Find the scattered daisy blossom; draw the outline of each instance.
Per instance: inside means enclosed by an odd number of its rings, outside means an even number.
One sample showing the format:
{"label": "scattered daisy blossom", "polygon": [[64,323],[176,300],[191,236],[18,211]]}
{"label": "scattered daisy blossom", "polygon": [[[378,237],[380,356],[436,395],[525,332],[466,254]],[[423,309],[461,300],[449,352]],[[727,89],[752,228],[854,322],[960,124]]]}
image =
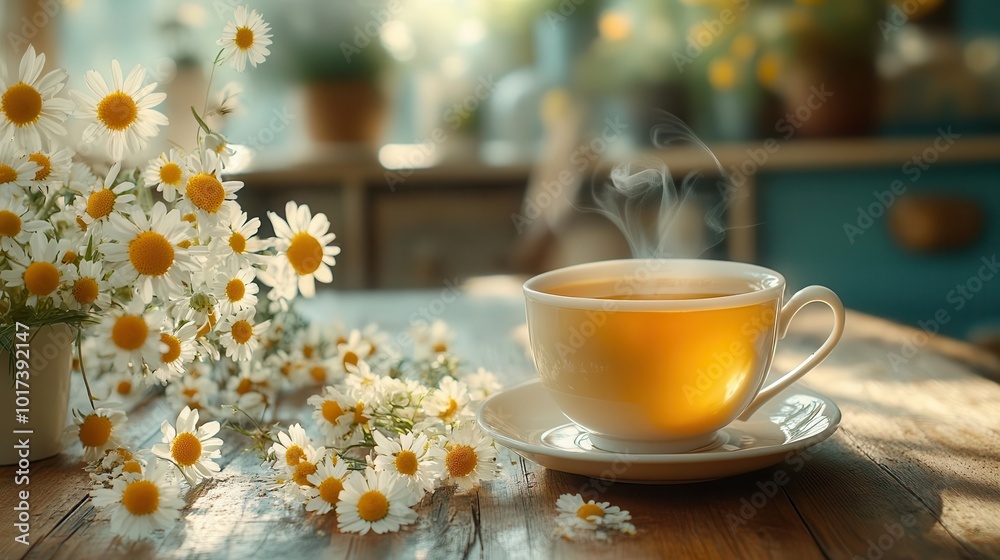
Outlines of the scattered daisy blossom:
{"label": "scattered daisy blossom", "polygon": [[267,213],[277,236],[276,246],[283,255],[272,260],[273,272],[269,268],[266,275],[261,274],[261,279],[273,288],[272,294],[285,299],[292,299],[299,292],[305,297],[312,297],[315,293],[315,281],[329,283],[334,279],[331,268],[335,263],[335,256],[340,253],[340,247],[327,245],[336,238],[335,234],[329,232],[329,222],[324,214],[312,215],[308,207],[290,201],[286,204],[284,220],[273,212]]}
{"label": "scattered daisy blossom", "polygon": [[618,532],[625,534],[634,535],[636,531],[635,527],[630,523],[631,517],[630,513],[621,509],[617,506],[611,506],[609,502],[597,502],[593,500],[585,502],[580,494],[562,494],[556,502],[557,512],[557,535],[571,539],[581,533],[591,532],[597,538],[601,540],[607,539],[609,533]]}
{"label": "scattered daisy blossom", "polygon": [[482,481],[493,480],[497,476],[496,452],[491,439],[480,431],[474,422],[469,422],[453,430],[443,448],[434,452],[436,461],[443,466],[442,477],[445,482],[457,484],[460,491],[469,491]]}
{"label": "scattered daisy blossom", "polygon": [[387,471],[392,472],[400,476],[412,486],[420,489],[421,493],[433,491],[440,471],[438,463],[434,459],[434,454],[426,435],[409,433],[400,435],[398,440],[388,438],[375,430],[373,434],[376,445],[374,449],[374,467],[376,471]]}
{"label": "scattered daisy blossom", "polygon": [[128,540],[142,538],[157,530],[170,528],[180,517],[180,509],[184,507],[184,501],[178,497],[179,489],[166,479],[167,467],[159,466],[144,475],[129,473],[115,479],[110,488],[98,487],[91,492],[93,506],[110,513],[111,532]]}
{"label": "scattered daisy blossom", "polygon": [[414,490],[397,475],[389,471],[378,472],[370,468],[363,473],[355,472],[347,477],[336,508],[338,519],[338,528],[343,532],[353,532],[363,534],[373,531],[378,534],[397,531],[400,527],[413,523],[418,516],[411,506],[416,502]]}
{"label": "scattered daisy blossom", "polygon": [[179,413],[175,426],[165,420],[161,426],[164,441],[153,446],[152,452],[159,457],[173,461],[187,480],[193,483],[203,479],[210,478],[221,469],[212,459],[221,457],[222,439],[215,437],[221,427],[218,421],[209,421],[198,428],[199,412],[186,407]]}
{"label": "scattered daisy blossom", "polygon": [[327,458],[318,465],[315,473],[308,475],[307,479],[311,486],[305,493],[307,501],[305,510],[321,515],[328,513],[335,509],[344,488],[344,482],[349,472],[345,461],[336,461],[331,458]]}
{"label": "scattered daisy blossom", "polygon": [[116,430],[125,423],[127,419],[126,412],[113,408],[98,408],[87,415],[74,410],[73,419],[74,424],[67,428],[65,434],[67,440],[71,441],[75,439],[82,444],[84,453],[84,461],[94,461],[102,458],[107,450],[117,447],[120,442]]}

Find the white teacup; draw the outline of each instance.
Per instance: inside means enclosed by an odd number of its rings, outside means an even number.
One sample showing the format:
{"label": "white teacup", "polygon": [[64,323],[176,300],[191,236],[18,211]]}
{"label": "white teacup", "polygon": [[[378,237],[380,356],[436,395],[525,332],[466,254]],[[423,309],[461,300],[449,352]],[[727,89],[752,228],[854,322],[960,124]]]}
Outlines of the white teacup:
{"label": "white teacup", "polygon": [[[523,285],[532,355],[544,386],[567,417],[589,432],[592,443],[603,450],[626,453],[680,453],[711,445],[719,430],[738,418],[744,420],[768,400],[820,363],[832,350],[842,336],[846,316],[840,299],[826,287],[810,286],[798,291],[782,306],[785,280],[779,273],[759,266],[727,261],[668,259],[633,259],[590,263],[551,271],[532,278]],[[815,353],[779,379],[763,388],[774,354],[777,339],[783,337],[793,316],[806,304],[818,300],[834,310],[834,326],[830,335]]]}

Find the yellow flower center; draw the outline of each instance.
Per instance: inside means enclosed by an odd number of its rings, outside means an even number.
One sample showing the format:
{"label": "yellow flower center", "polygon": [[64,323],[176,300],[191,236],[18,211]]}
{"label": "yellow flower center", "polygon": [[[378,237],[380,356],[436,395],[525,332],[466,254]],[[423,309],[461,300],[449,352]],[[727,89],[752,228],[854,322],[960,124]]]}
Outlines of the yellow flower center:
{"label": "yellow flower center", "polygon": [[226,284],[226,294],[228,299],[232,302],[237,302],[243,299],[246,289],[245,285],[241,279],[237,278],[233,278]]}
{"label": "yellow flower center", "polygon": [[418,461],[416,456],[412,451],[404,450],[398,453],[394,462],[397,470],[400,474],[412,476],[418,471]]}
{"label": "yellow flower center", "polygon": [[179,165],[173,162],[169,162],[161,166],[159,174],[161,182],[171,185],[175,185],[179,183],[182,177],[182,171]]}
{"label": "yellow flower center", "polygon": [[345,368],[349,365],[357,366],[359,358],[355,353],[351,351],[347,351],[344,355],[343,360],[343,364]]}
{"label": "yellow flower center", "polygon": [[206,323],[202,327],[201,326],[196,334],[196,338],[200,338],[204,336],[213,329],[217,321],[217,317],[213,311],[208,317]]}
{"label": "yellow flower center", "polygon": [[432,351],[436,353],[442,353],[447,352],[448,348],[447,344],[442,343],[438,343],[433,346]]}
{"label": "yellow flower center", "polygon": [[339,403],[333,400],[327,400],[323,402],[321,410],[323,418],[332,424],[336,424],[338,418],[345,413]]}
{"label": "yellow flower center", "polygon": [[77,259],[78,255],[73,250],[68,250],[63,256],[61,260],[62,264],[69,264],[73,262]]}
{"label": "yellow flower center", "polygon": [[214,175],[206,173],[199,173],[189,178],[185,194],[187,197],[196,207],[209,213],[216,213],[221,207],[225,199],[226,193],[222,184]]}
{"label": "yellow flower center", "polygon": [[369,522],[374,522],[382,519],[388,515],[389,507],[389,503],[387,499],[381,492],[375,490],[371,490],[366,492],[359,498],[357,506],[359,517]]}
{"label": "yellow flower center", "polygon": [[253,382],[248,378],[242,378],[234,391],[240,395],[244,395],[250,392],[253,387]]}
{"label": "yellow flower center", "polygon": [[0,237],[13,237],[19,234],[22,228],[22,219],[16,214],[9,210],[0,210]]}
{"label": "yellow flower center", "polygon": [[23,278],[25,286],[32,295],[46,296],[50,294],[58,288],[61,275],[59,271],[54,264],[46,262],[32,262],[25,270],[23,274]]}
{"label": "yellow flower center", "polygon": [[113,209],[116,201],[116,194],[107,188],[95,191],[88,197],[86,208],[87,214],[93,219],[98,220],[109,215]]}
{"label": "yellow flower center", "polygon": [[355,408],[354,415],[354,424],[363,424],[367,423],[369,419],[364,415],[364,402],[358,401]]}
{"label": "yellow flower center", "polygon": [[193,213],[187,213],[182,216],[182,221],[184,221],[192,224],[196,224],[197,222],[197,216]]}
{"label": "yellow flower center", "polygon": [[325,382],[327,374],[327,370],[321,365],[318,365],[311,367],[309,373],[312,379],[317,383],[321,383]]}
{"label": "yellow flower center", "polygon": [[247,242],[246,238],[242,234],[238,232],[234,232],[229,239],[229,245],[234,253],[241,254],[246,250]]}
{"label": "yellow flower center", "polygon": [[133,459],[133,454],[127,449],[122,447],[118,447],[113,451],[118,454],[122,461],[129,461]]}
{"label": "yellow flower center", "polygon": [[305,456],[304,450],[296,444],[293,444],[286,449],[285,458],[287,465],[291,466],[295,466],[299,464]]}
{"label": "yellow flower center", "polygon": [[183,389],[182,394],[184,397],[186,402],[191,408],[196,409],[202,408],[195,402],[199,397],[199,392],[197,389],[188,387],[190,388]]}
{"label": "yellow flower center", "polygon": [[79,438],[82,444],[86,447],[99,447],[105,445],[108,441],[110,437],[112,429],[112,422],[106,417],[95,414],[91,414],[85,417],[79,428]]}
{"label": "yellow flower center", "polygon": [[181,241],[176,245],[180,248],[185,249],[189,249],[192,245],[192,241],[190,239],[186,239]]}
{"label": "yellow flower center", "polygon": [[86,231],[87,229],[87,225],[85,221],[79,216],[77,216],[75,220],[75,221],[77,225],[82,231]]}
{"label": "yellow flower center", "polygon": [[133,460],[129,460],[131,461],[127,461],[123,464],[122,471],[124,473],[132,473],[141,474],[142,471],[140,462]]}
{"label": "yellow flower center", "polygon": [[319,495],[321,499],[330,504],[334,505],[338,502],[340,493],[343,489],[343,484],[341,480],[335,477],[328,477],[319,485]]}
{"label": "yellow flower center", "polygon": [[51,173],[52,166],[50,158],[44,154],[39,152],[29,155],[29,160],[37,164],[40,168],[35,175],[34,180],[39,181],[47,179]]}
{"label": "yellow flower center", "polygon": [[595,504],[591,504],[587,503],[579,507],[576,513],[578,517],[593,524],[594,520],[589,518],[593,516],[603,518],[605,514],[604,510]]}
{"label": "yellow flower center", "polygon": [[121,500],[122,504],[129,513],[138,516],[152,514],[159,510],[159,489],[153,482],[146,480],[136,480],[128,484],[124,489]]}
{"label": "yellow flower center", "polygon": [[175,255],[174,247],[170,243],[162,234],[152,231],[146,231],[139,234],[129,243],[128,250],[129,261],[140,275],[151,276],[161,276],[167,272],[173,264]]}
{"label": "yellow flower center", "polygon": [[201,458],[202,452],[202,442],[192,433],[188,432],[184,432],[177,435],[174,439],[171,446],[171,455],[178,464],[184,467],[192,466]]}
{"label": "yellow flower center", "polygon": [[253,327],[245,320],[239,320],[232,324],[232,336],[235,342],[239,344],[245,344],[253,337]]}
{"label": "yellow flower center", "polygon": [[127,381],[122,381],[117,384],[116,388],[116,392],[121,395],[127,395],[131,393],[132,387],[132,382],[125,380]]}
{"label": "yellow flower center", "polygon": [[322,262],[323,254],[323,248],[317,239],[308,233],[304,232],[300,232],[293,237],[287,250],[286,256],[293,269],[300,275],[311,274],[317,270]]}
{"label": "yellow flower center", "polygon": [[116,91],[103,98],[97,105],[97,118],[109,129],[113,131],[123,131],[136,122],[138,114],[138,108],[132,97],[121,91]]}
{"label": "yellow flower center", "polygon": [[307,359],[312,359],[315,353],[315,347],[311,345],[307,344],[302,347],[303,356]]}
{"label": "yellow flower center", "polygon": [[235,45],[240,49],[245,51],[253,46],[255,38],[253,31],[247,27],[239,27],[237,30],[234,40]]}
{"label": "yellow flower center", "polygon": [[11,166],[4,164],[0,164],[0,184],[4,184],[15,181],[18,177],[17,173]]}
{"label": "yellow flower center", "polygon": [[9,120],[18,127],[33,123],[37,120],[41,113],[43,103],[41,95],[35,88],[22,82],[20,82],[8,88],[0,98],[0,109]]}
{"label": "yellow flower center", "polygon": [[124,350],[133,351],[141,347],[145,342],[147,338],[149,329],[143,317],[136,315],[124,315],[116,319],[115,323],[112,328],[111,337],[116,346]]}
{"label": "yellow flower center", "polygon": [[172,363],[180,357],[182,349],[180,340],[176,336],[166,333],[161,333],[160,338],[161,343],[167,345],[167,351],[161,355],[161,361],[165,364]]}
{"label": "yellow flower center", "polygon": [[471,446],[465,445],[456,445],[450,449],[446,455],[445,461],[448,472],[453,477],[460,478],[468,475],[475,469],[478,459],[476,452]]}
{"label": "yellow flower center", "polygon": [[316,472],[317,468],[315,464],[307,461],[300,461],[295,468],[292,478],[295,483],[301,486],[311,486],[308,480],[308,477]]}
{"label": "yellow flower center", "polygon": [[96,301],[99,295],[99,289],[98,284],[94,278],[82,277],[75,281],[72,287],[71,292],[76,302],[82,305],[88,305]]}
{"label": "yellow flower center", "polygon": [[450,398],[448,406],[441,412],[438,415],[439,418],[446,419],[450,418],[458,409],[458,403],[452,398]]}

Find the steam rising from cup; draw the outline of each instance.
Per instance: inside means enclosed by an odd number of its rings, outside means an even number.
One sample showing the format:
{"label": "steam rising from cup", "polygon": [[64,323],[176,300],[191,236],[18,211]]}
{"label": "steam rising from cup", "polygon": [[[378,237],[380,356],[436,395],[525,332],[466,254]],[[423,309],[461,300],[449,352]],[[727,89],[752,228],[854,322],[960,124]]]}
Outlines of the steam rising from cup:
{"label": "steam rising from cup", "polygon": [[[653,146],[663,149],[680,146],[693,147],[707,155],[718,172],[718,177],[709,179],[697,171],[688,173],[678,186],[665,162],[652,157],[643,157],[615,166],[610,173],[610,183],[593,181],[592,196],[596,207],[590,208],[611,220],[624,234],[635,258],[660,257],[698,257],[724,240],[726,228],[724,221],[725,213],[734,199],[736,190],[719,160],[685,123],[672,114],[662,113],[661,120],[650,130]],[[714,188],[719,197],[709,197]]]}

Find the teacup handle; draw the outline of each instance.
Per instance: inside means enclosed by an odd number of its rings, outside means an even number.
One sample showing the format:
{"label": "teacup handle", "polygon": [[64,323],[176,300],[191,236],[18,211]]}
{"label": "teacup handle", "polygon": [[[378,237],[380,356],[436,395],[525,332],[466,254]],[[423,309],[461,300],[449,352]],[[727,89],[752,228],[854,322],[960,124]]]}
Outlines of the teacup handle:
{"label": "teacup handle", "polygon": [[842,303],[838,296],[828,288],[814,285],[806,287],[794,294],[781,309],[776,332],[778,339],[784,339],[793,316],[806,305],[813,302],[821,302],[830,307],[834,315],[834,328],[824,343],[813,354],[789,372],[760,391],[739,417],[740,421],[745,421],[762,405],[820,363],[829,355],[841,338],[845,327],[845,311]]}

